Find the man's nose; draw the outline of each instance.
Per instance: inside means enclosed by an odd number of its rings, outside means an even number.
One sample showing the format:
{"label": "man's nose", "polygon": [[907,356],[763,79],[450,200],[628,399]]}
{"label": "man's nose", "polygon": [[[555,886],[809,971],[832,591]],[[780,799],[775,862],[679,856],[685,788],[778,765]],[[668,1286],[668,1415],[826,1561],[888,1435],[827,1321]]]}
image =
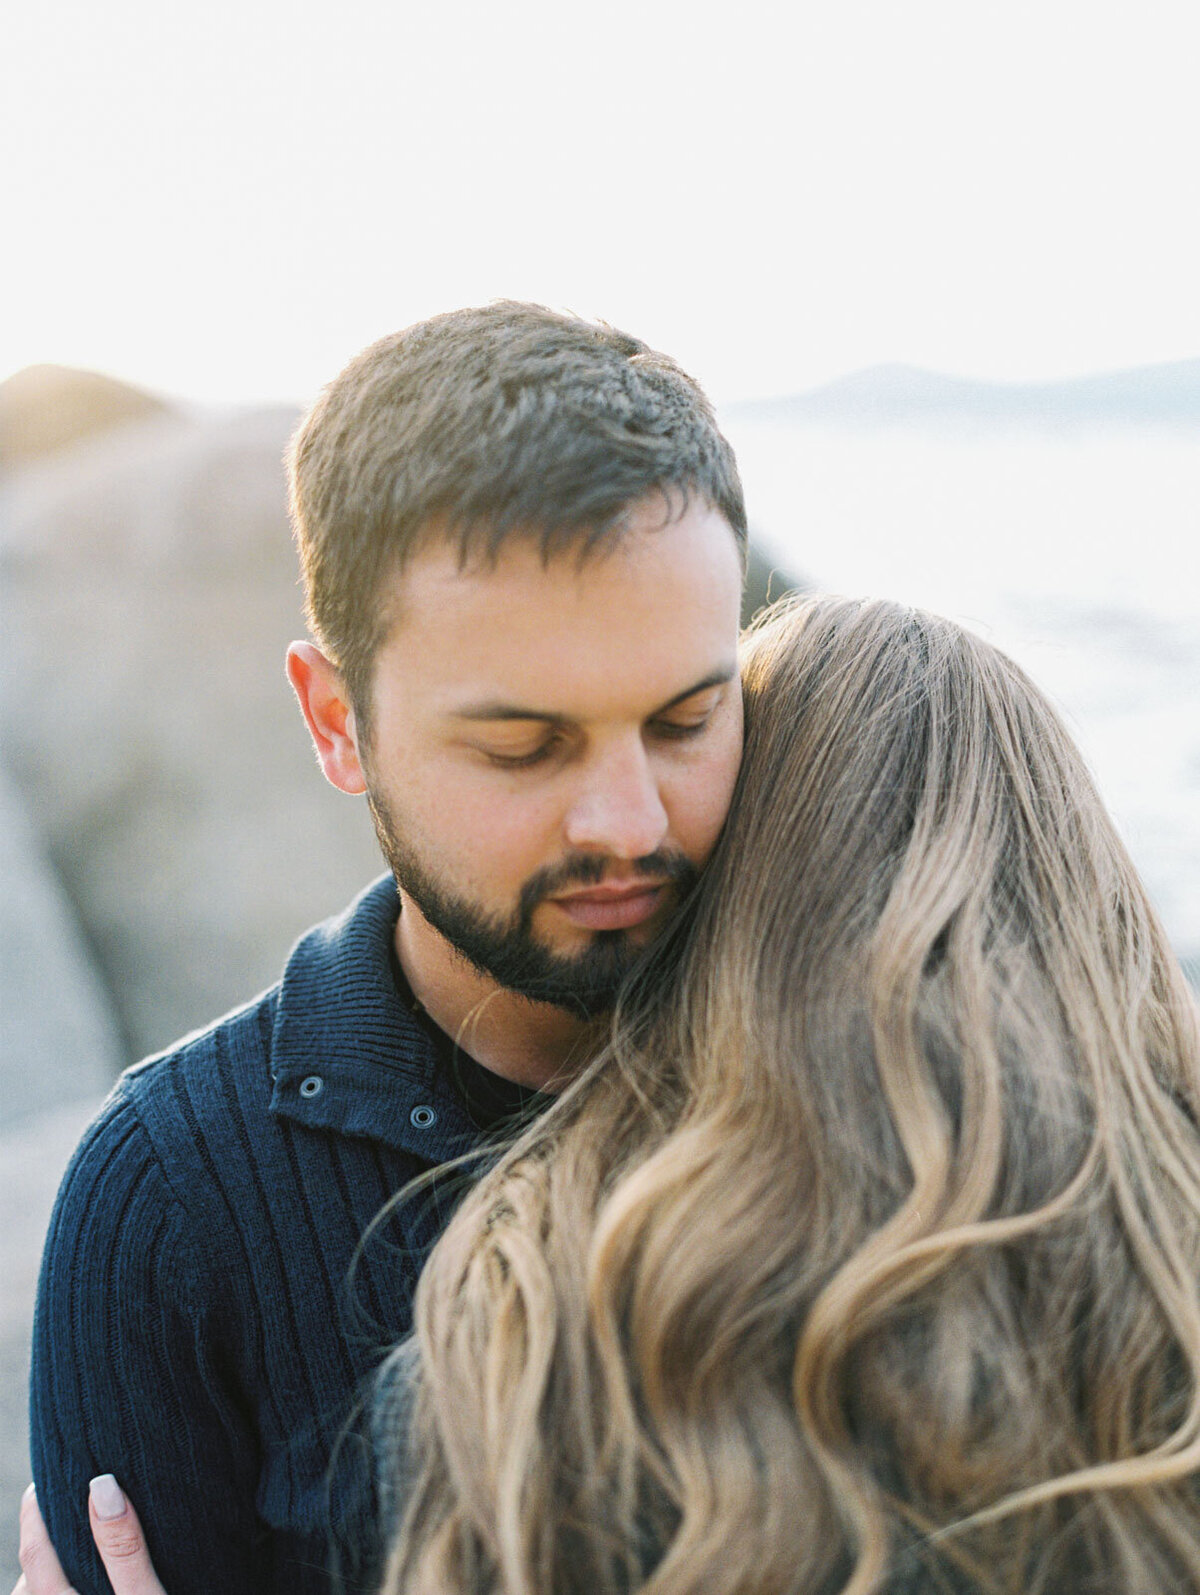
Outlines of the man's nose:
{"label": "man's nose", "polygon": [[632,860],[654,853],[665,840],[669,826],[668,816],[661,797],[655,772],[639,737],[636,743],[614,747],[591,763],[583,773],[583,779],[566,817],[565,838],[570,847],[587,851],[602,851],[616,858]]}

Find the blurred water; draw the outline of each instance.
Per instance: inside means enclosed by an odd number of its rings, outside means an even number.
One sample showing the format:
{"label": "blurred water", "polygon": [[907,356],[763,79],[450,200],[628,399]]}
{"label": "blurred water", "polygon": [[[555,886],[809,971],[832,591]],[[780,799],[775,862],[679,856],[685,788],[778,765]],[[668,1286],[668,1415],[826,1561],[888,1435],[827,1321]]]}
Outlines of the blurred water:
{"label": "blurred water", "polygon": [[736,418],[726,424],[741,464],[753,529],[781,562],[828,590],[893,597],[945,613],[970,625],[1018,658],[1064,710],[1192,977],[1200,977],[1200,434],[1142,426],[1035,436],[1027,430],[876,429]]}

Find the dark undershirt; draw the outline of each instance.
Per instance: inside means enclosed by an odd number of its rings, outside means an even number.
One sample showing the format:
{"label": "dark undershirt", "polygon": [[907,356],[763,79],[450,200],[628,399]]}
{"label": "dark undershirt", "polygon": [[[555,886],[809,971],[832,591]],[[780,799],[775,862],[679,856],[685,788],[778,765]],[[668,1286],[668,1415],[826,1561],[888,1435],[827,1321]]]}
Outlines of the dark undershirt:
{"label": "dark undershirt", "polygon": [[389,949],[392,974],[398,997],[414,1015],[431,1039],[439,1067],[458,1093],[471,1120],[480,1131],[490,1132],[498,1128],[511,1129],[535,1117],[554,1102],[553,1096],[510,1080],[479,1064],[434,1023],[411,990],[393,944]]}

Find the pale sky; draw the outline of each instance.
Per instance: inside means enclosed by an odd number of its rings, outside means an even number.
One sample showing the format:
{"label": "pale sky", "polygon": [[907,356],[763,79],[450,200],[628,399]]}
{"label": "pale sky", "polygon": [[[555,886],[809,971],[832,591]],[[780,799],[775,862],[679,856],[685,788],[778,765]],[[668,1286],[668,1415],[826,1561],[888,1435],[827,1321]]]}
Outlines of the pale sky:
{"label": "pale sky", "polygon": [[332,0],[306,8],[292,0],[212,0],[187,10],[159,0],[42,0],[9,10],[0,69],[0,116],[10,123],[0,175],[5,316],[0,377],[33,360],[84,364],[200,400],[305,399],[363,343],[430,312],[500,296],[530,298],[611,320],[677,355],[720,401],[789,392],[874,362],[900,360],[985,378],[1052,378],[1200,353],[1200,9],[1195,0],[753,0],[621,0],[590,8],[559,0]]}

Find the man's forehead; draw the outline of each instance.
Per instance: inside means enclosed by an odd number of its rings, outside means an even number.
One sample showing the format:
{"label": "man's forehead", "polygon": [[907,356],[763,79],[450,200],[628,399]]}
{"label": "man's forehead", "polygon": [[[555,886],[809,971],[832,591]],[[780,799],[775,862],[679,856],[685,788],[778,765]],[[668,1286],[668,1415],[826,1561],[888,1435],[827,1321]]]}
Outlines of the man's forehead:
{"label": "man's forehead", "polygon": [[650,532],[632,532],[601,559],[543,561],[537,548],[521,542],[505,547],[495,562],[462,568],[452,547],[429,546],[400,577],[396,622],[378,660],[381,676],[402,672],[436,712],[459,714],[488,705],[522,707],[559,718],[582,717],[615,698],[645,703],[647,713],[732,667],[736,650],[741,571],[736,542],[725,520],[704,507]]}
{"label": "man's forehead", "polygon": [[581,720],[615,714],[645,717],[737,675],[736,635],[722,628],[677,624],[669,636],[629,626],[593,630],[567,626],[545,630],[517,625],[504,628],[502,636],[490,638],[477,633],[455,648],[455,637],[448,633],[427,657],[422,694],[430,710],[445,717],[479,722],[518,718]]}

